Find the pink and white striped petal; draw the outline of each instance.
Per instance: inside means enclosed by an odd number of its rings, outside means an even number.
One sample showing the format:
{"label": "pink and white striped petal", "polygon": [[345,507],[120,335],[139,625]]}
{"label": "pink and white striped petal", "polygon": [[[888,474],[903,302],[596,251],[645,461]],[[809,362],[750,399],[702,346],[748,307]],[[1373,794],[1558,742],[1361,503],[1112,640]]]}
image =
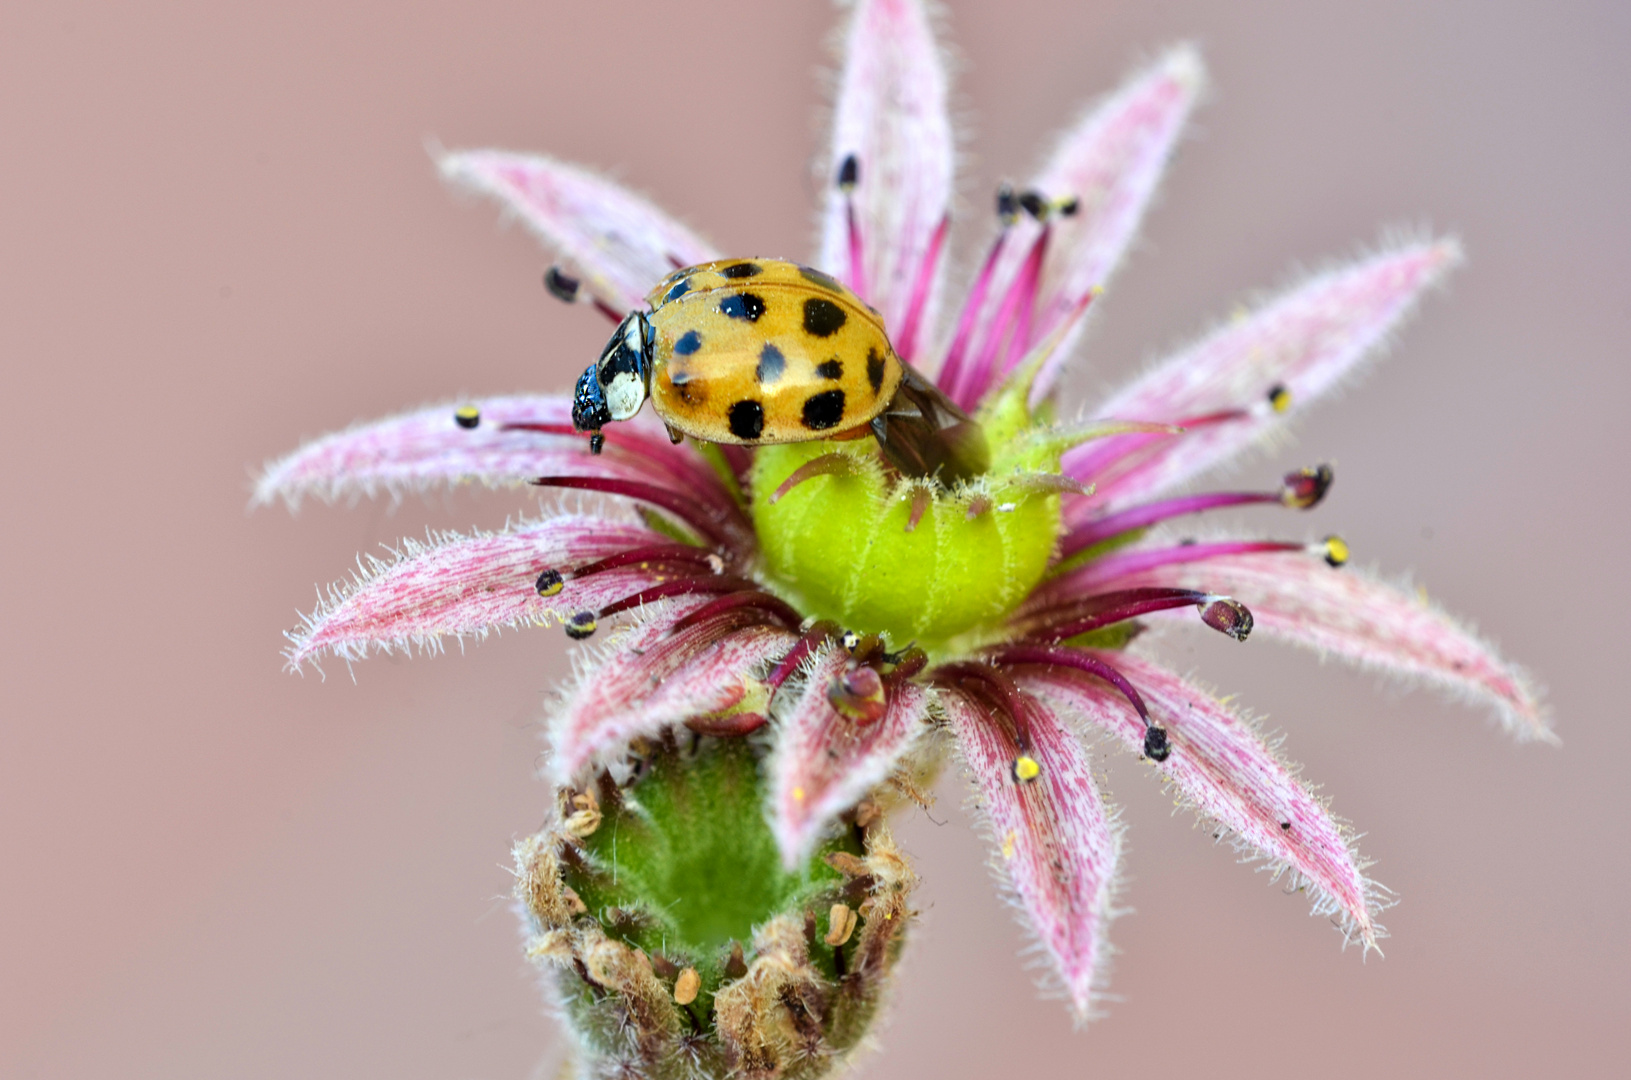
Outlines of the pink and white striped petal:
{"label": "pink and white striped petal", "polygon": [[884,781],[929,729],[929,695],[923,688],[903,680],[888,688],[888,705],[882,718],[868,724],[841,714],[830,705],[827,692],[830,681],[842,672],[850,657],[842,648],[830,648],[816,659],[798,698],[780,715],[770,770],[770,818],[786,866],[791,870],[802,863],[836,817],[859,802],[870,790]]}
{"label": "pink and white striped petal", "polygon": [[967,697],[948,691],[940,699],[973,783],[975,802],[982,813],[996,849],[992,863],[1004,874],[1063,985],[1079,1021],[1088,1019],[1103,988],[1110,948],[1105,935],[1112,917],[1122,843],[1121,829],[1107,809],[1090,770],[1087,751],[1050,703],[1030,696],[1030,755],[1041,768],[1035,780],[1016,781],[1013,765],[1021,750],[1003,726]]}
{"label": "pink and white striped petal", "polygon": [[[1078,199],[1078,207],[1073,215],[1052,214],[1048,224],[1051,234],[1035,301],[1035,313],[1022,348],[1009,350],[1008,361],[992,369],[993,382],[1012,370],[1031,347],[1062,328],[1067,329],[1037,375],[1032,392],[1033,404],[1050,394],[1084,326],[1083,305],[1095,290],[1103,288],[1119,265],[1153,197],[1175,145],[1204,85],[1204,67],[1195,49],[1180,45],[1137,74],[1107,99],[1093,104],[1063,135],[1044,169],[1026,185],[1048,200]],[[972,355],[977,355],[996,326],[1001,299],[1018,276],[1041,226],[1027,215],[1011,226],[995,271],[995,282],[974,329]],[[988,387],[978,386],[962,397],[975,401]]]}
{"label": "pink and white striped petal", "polygon": [[1292,416],[1348,378],[1390,336],[1427,288],[1438,281],[1461,260],[1460,247],[1451,239],[1393,246],[1371,257],[1322,274],[1225,325],[1192,346],[1167,359],[1092,411],[1097,415],[1175,423],[1228,410],[1247,409],[1249,416],[1197,426],[1179,436],[1122,435],[1071,451],[1063,462],[1067,474],[1098,485],[1083,507],[1119,506],[1170,490],[1233,456],[1288,419],[1267,404],[1267,396],[1276,385],[1289,389]]}
{"label": "pink and white striped petal", "polygon": [[[1124,653],[1091,654],[1117,667],[1140,690],[1154,722],[1166,728],[1172,753],[1158,768],[1195,810],[1226,828],[1241,851],[1268,861],[1275,881],[1290,872],[1294,888],[1307,888],[1313,894],[1315,915],[1334,914],[1347,939],[1359,941],[1368,951],[1384,933],[1374,919],[1387,894],[1363,875],[1364,864],[1353,849],[1351,832],[1340,825],[1244,718],[1210,694],[1152,662]],[[1112,734],[1132,753],[1142,754],[1145,726],[1123,696],[1109,686],[1056,669],[1031,668],[1016,678],[1020,686],[1065,712],[1079,714]]]}
{"label": "pink and white striped petal", "polygon": [[1235,596],[1251,610],[1255,623],[1254,634],[1275,637],[1390,674],[1421,679],[1491,708],[1509,732],[1521,740],[1557,741],[1539,694],[1521,670],[1502,659],[1493,647],[1429,601],[1424,596],[1390,585],[1352,566],[1333,570],[1316,556],[1294,552],[1226,556],[1192,564],[1172,564],[1119,580],[1115,587],[1161,586],[1202,587]]}
{"label": "pink and white striped petal", "polygon": [[[570,432],[570,399],[559,396],[513,396],[430,407],[362,424],[317,439],[266,467],[256,486],[253,502],[260,505],[281,497],[293,509],[306,494],[329,500],[388,492],[394,495],[438,485],[477,481],[494,486],[520,484],[542,475],[590,476],[681,487],[690,495],[723,512],[735,513],[734,501],[705,462],[690,447],[675,447],[648,421],[622,424],[608,437],[604,454],[591,456],[584,436],[504,428],[507,424],[539,424]],[[467,404],[477,407],[481,416],[475,429],[465,429],[455,418],[455,410]]]}
{"label": "pink and white striped petal", "polygon": [[495,198],[509,212],[522,221],[579,274],[592,295],[619,313],[644,307],[645,293],[676,267],[694,265],[719,256],[713,247],[646,199],[582,167],[541,156],[490,150],[445,153],[438,162],[443,176],[450,184]]}
{"label": "pink and white striped petal", "polygon": [[388,559],[367,557],[355,579],[332,588],[323,603],[289,636],[294,645],[286,654],[291,670],[327,651],[346,660],[360,659],[373,650],[440,649],[443,637],[481,637],[496,628],[541,624],[605,604],[636,591],[657,578],[658,572],[633,567],[566,581],[557,595],[540,596],[535,584],[541,572],[585,564],[625,550],[667,541],[666,537],[634,524],[593,516],[563,515],[493,533],[441,534],[424,543],[408,540]]}
{"label": "pink and white striped petal", "polygon": [[672,632],[673,623],[706,604],[711,597],[689,597],[646,607],[646,618],[623,632],[601,658],[581,674],[563,709],[550,724],[551,778],[558,784],[568,784],[593,763],[619,750],[633,737],[656,734],[666,726],[738,706],[751,690],[751,680],[795,643],[798,635],[756,622],[751,614],[736,610]]}
{"label": "pink and white striped petal", "polygon": [[[939,260],[929,256],[939,250],[937,236],[949,210],[952,189],[954,146],[947,108],[947,78],[924,5],[916,0],[858,0],[844,39],[843,66],[836,103],[827,200],[823,213],[818,265],[842,279],[880,311],[897,344],[932,328],[939,294]],[[852,155],[857,165],[857,182],[847,195],[835,185],[840,167]],[[851,205],[862,253],[859,278],[853,270],[850,221]]]}

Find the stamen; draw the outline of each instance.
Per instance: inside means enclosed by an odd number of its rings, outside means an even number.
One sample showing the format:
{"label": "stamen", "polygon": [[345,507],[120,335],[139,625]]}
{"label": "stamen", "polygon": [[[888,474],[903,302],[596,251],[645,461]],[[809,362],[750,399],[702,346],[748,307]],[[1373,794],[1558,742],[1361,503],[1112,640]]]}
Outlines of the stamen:
{"label": "stamen", "polygon": [[653,484],[599,477],[561,476],[544,476],[530,482],[536,486],[587,490],[609,495],[614,495],[649,503],[668,511],[711,539],[722,543],[728,539],[727,531],[704,506],[673,491]]}
{"label": "stamen", "polygon": [[1232,600],[1227,602],[1240,610],[1231,615],[1226,607],[1212,612],[1213,607],[1226,599],[1211,593],[1171,587],[1137,587],[1104,593],[1065,603],[1033,613],[1022,621],[1025,636],[1035,639],[1062,641],[1099,628],[1148,614],[1189,606],[1200,608],[1204,619],[1216,629],[1233,634],[1231,628],[1243,619],[1246,633],[1250,631],[1250,616],[1243,606]]}
{"label": "stamen", "polygon": [[456,424],[461,428],[467,430],[475,429],[480,423],[480,409],[473,405],[464,405],[455,410],[454,417]]}
{"label": "stamen", "polygon": [[786,626],[796,628],[802,620],[798,612],[779,598],[758,590],[743,590],[729,593],[689,613],[675,623],[669,632],[676,633],[707,620],[728,612],[761,612],[775,617]]}
{"label": "stamen", "polygon": [[1034,665],[1070,667],[1101,679],[1122,693],[1134,708],[1145,728],[1144,751],[1146,756],[1157,762],[1164,761],[1171,752],[1165,729],[1153,723],[1141,695],[1121,671],[1095,657],[1075,649],[1059,646],[1001,646],[989,650],[988,655],[996,662],[1006,665]]}
{"label": "stamen", "polygon": [[597,628],[597,620],[594,613],[589,611],[582,611],[572,615],[565,625],[564,629],[567,636],[575,640],[583,640],[593,635]]}
{"label": "stamen", "polygon": [[732,576],[721,576],[680,578],[658,583],[602,607],[597,614],[601,618],[606,618],[640,606],[660,600],[689,595],[735,592],[739,590],[754,590],[754,584],[748,580]]}
{"label": "stamen", "polygon": [[[1155,443],[1157,439],[1147,436],[1125,436],[1109,440],[1089,452],[1073,457],[1070,467],[1072,474],[1082,476],[1101,476],[1116,465],[1126,463]],[[1283,384],[1277,384],[1267,392],[1265,399],[1248,406],[1216,411],[1176,421],[1175,426],[1183,432],[1196,431],[1229,422],[1259,418],[1271,413],[1283,413],[1291,406],[1292,396]]]}
{"label": "stamen", "polygon": [[1062,557],[1066,558],[1089,547],[1134,529],[1149,527],[1172,518],[1230,506],[1275,503],[1298,509],[1308,509],[1318,504],[1330,487],[1334,475],[1327,465],[1286,474],[1280,490],[1273,492],[1206,493],[1147,503],[1091,520],[1069,531],[1061,543]]}
{"label": "stamen", "polygon": [[1050,590],[1077,587],[1088,581],[1107,581],[1139,574],[1168,565],[1197,562],[1224,556],[1265,552],[1308,551],[1323,555],[1325,546],[1290,542],[1266,541],[1228,541],[1202,544],[1191,541],[1163,548],[1134,551],[1117,551],[1090,562],[1079,569],[1057,579],[1046,587]]}
{"label": "stamen", "polygon": [[1319,544],[1314,546],[1317,553],[1322,555],[1328,565],[1334,568],[1339,568],[1347,563],[1350,557],[1350,552],[1347,543],[1339,536],[1333,534],[1328,536]]}
{"label": "stamen", "polygon": [[[1021,332],[1028,334],[1042,263],[1051,229],[1045,222],[1040,232],[1013,278],[988,329],[977,360],[957,387],[948,391],[952,399],[964,408],[968,408],[979,399],[992,377],[998,354],[1018,313],[1023,309],[1022,328],[1015,329],[1013,340],[1017,340]],[[1024,343],[1020,343],[1019,350],[1023,353]]]}
{"label": "stamen", "polygon": [[830,681],[827,690],[828,701],[837,712],[864,725],[875,723],[882,718],[887,708],[884,680],[872,666],[860,665],[841,672]]}
{"label": "stamen", "polygon": [[1014,761],[1011,768],[1012,774],[1016,783],[1027,783],[1035,780],[1041,774],[1041,766],[1035,759],[1026,754],[1021,754]]}
{"label": "stamen", "polygon": [[837,176],[837,185],[845,200],[847,224],[849,264],[849,285],[861,298],[867,296],[863,247],[853,193],[859,178],[859,164],[856,155],[852,153],[843,158]]}
{"label": "stamen", "polygon": [[802,663],[818,649],[834,638],[839,636],[840,631],[836,624],[828,620],[820,620],[811,625],[800,639],[775,667],[765,681],[774,693],[798,668]]}
{"label": "stamen", "polygon": [[719,558],[705,549],[692,545],[675,543],[630,549],[571,570],[571,577],[575,579],[626,566],[648,564],[670,565],[677,564],[697,567],[706,566],[716,574],[722,572],[723,566],[715,569],[713,560]]}
{"label": "stamen", "polygon": [[984,700],[991,710],[1008,718],[1018,747],[1023,755],[1031,750],[1029,717],[1022,694],[1012,680],[996,668],[984,663],[964,661],[941,666],[932,674],[936,682],[948,677],[964,692],[972,693]]}
{"label": "stamen", "polygon": [[909,362],[915,354],[918,333],[943,249],[949,226],[949,214],[943,217],[931,237],[913,286],[901,331],[894,342],[897,355],[903,360]]}
{"label": "stamen", "polygon": [[999,189],[997,196],[997,212],[1001,228],[972,286],[959,319],[944,363],[936,381],[940,388],[954,398],[962,376],[963,362],[968,350],[973,326],[984,306],[986,297],[995,274],[996,267],[1009,235],[1009,229],[1017,218],[1020,209],[1012,188],[1005,183]]}
{"label": "stamen", "polygon": [[551,266],[543,276],[543,282],[546,289],[553,297],[567,304],[574,304],[580,302],[580,296],[587,296],[590,303],[602,314],[611,320],[614,324],[622,322],[623,316],[599,298],[589,294],[582,293],[580,279],[568,275],[558,266]]}
{"label": "stamen", "polygon": [[766,502],[773,506],[799,485],[818,476],[829,475],[856,475],[864,471],[864,465],[852,455],[832,451],[814,458],[797,467],[772,493]]}

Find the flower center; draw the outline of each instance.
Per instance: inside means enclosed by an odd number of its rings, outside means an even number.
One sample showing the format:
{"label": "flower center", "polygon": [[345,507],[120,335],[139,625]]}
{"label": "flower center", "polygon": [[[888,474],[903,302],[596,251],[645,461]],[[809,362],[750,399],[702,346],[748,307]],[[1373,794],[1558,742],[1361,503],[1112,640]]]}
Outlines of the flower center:
{"label": "flower center", "polygon": [[1060,504],[1056,452],[1034,446],[1018,453],[994,443],[992,472],[948,490],[930,480],[898,478],[885,472],[872,439],[837,442],[784,444],[759,449],[751,478],[751,511],[763,554],[766,586],[808,615],[829,619],[857,632],[882,634],[895,648],[914,641],[932,652],[952,639],[1000,623],[1037,585],[1047,568],[1060,528]]}

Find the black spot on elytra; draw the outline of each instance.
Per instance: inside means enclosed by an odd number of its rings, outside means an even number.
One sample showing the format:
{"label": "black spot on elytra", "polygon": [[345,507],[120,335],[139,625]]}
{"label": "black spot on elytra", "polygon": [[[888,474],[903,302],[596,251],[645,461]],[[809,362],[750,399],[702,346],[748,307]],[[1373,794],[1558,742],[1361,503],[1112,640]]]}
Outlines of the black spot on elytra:
{"label": "black spot on elytra", "polygon": [[824,298],[812,297],[805,301],[803,309],[803,321],[804,329],[813,336],[825,338],[837,333],[845,324],[847,317],[842,307]]}
{"label": "black spot on elytra", "polygon": [[801,265],[799,269],[800,274],[808,281],[825,289],[834,292],[842,292],[843,288],[840,283],[829,275],[819,270]]}
{"label": "black spot on elytra", "polygon": [[720,273],[728,279],[737,279],[757,276],[762,272],[762,268],[757,264],[752,262],[743,262],[721,268]]}
{"label": "black spot on elytra", "polygon": [[744,440],[757,440],[763,431],[764,416],[761,403],[754,400],[740,400],[731,405],[728,414],[729,426],[733,435]]}
{"label": "black spot on elytra", "polygon": [[869,348],[867,362],[867,375],[868,381],[875,396],[880,392],[886,370],[886,363],[884,357],[880,355],[875,348]]}
{"label": "black spot on elytra", "polygon": [[728,317],[753,322],[758,320],[765,313],[765,303],[762,297],[750,292],[742,292],[725,296],[719,303],[719,311]]}
{"label": "black spot on elytra", "polygon": [[783,354],[773,344],[766,342],[761,349],[756,370],[756,378],[762,384],[770,384],[778,381],[784,372],[786,363]]}
{"label": "black spot on elytra", "polygon": [[837,425],[843,418],[845,403],[845,395],[843,390],[831,390],[811,395],[804,403],[802,413],[802,422],[807,429],[820,431],[829,429]]}
{"label": "black spot on elytra", "polygon": [[690,356],[700,349],[702,341],[699,332],[693,329],[688,331],[677,340],[674,345],[674,354],[681,356]]}
{"label": "black spot on elytra", "polygon": [[840,380],[843,375],[843,366],[841,361],[835,357],[816,366],[815,373],[820,377],[832,380]]}
{"label": "black spot on elytra", "polygon": [[673,285],[667,292],[664,297],[664,303],[669,302],[677,299],[690,291],[690,282],[689,278],[683,278]]}

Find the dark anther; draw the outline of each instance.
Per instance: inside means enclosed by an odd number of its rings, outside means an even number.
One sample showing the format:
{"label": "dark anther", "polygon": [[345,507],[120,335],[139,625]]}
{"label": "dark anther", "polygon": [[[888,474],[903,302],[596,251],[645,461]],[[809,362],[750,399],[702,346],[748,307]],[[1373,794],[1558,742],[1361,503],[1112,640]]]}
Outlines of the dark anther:
{"label": "dark anther", "polygon": [[1282,831],[1289,832],[1292,827],[1292,823],[1289,821],[1284,821],[1279,824]]}
{"label": "dark anther", "polygon": [[567,275],[557,266],[551,266],[543,275],[543,282],[549,293],[557,299],[567,303],[575,303],[580,285],[580,280]]}
{"label": "dark anther", "polygon": [[996,197],[996,209],[1000,222],[1005,226],[1011,224],[1017,217],[1020,209],[1018,197],[1010,184],[1005,182],[999,187]]}
{"label": "dark anther", "polygon": [[847,192],[853,189],[858,181],[859,166],[857,156],[852,153],[844,158],[839,168],[837,176],[837,183],[840,190]]}
{"label": "dark anther", "polygon": [[477,407],[466,405],[455,410],[454,417],[456,424],[461,428],[468,430],[474,429],[480,424],[480,412]]}
{"label": "dark anther", "polygon": [[1227,597],[1219,597],[1204,605],[1201,611],[1202,621],[1212,628],[1238,641],[1244,642],[1253,629],[1254,621],[1249,609],[1238,601]]}
{"label": "dark anther", "polygon": [[565,631],[567,636],[575,640],[583,640],[594,634],[597,628],[597,621],[595,613],[588,611],[582,611],[572,615],[565,625]]}
{"label": "dark anther", "polygon": [[1068,217],[1074,216],[1078,211],[1080,207],[1080,201],[1078,197],[1073,195],[1063,201],[1057,208],[1058,213],[1063,216]]}
{"label": "dark anther", "polygon": [[1305,510],[1316,506],[1326,495],[1334,479],[1334,474],[1329,465],[1321,464],[1312,468],[1306,468],[1285,474],[1282,482],[1281,501],[1288,507]]}
{"label": "dark anther", "polygon": [[1283,384],[1276,384],[1267,392],[1267,400],[1276,413],[1285,413],[1291,405],[1292,397],[1290,390]]}
{"label": "dark anther", "polygon": [[537,594],[544,597],[553,596],[561,592],[564,585],[563,575],[557,570],[551,568],[543,571],[536,580],[535,587]]}
{"label": "dark anther", "polygon": [[1157,725],[1152,725],[1146,728],[1143,745],[1143,752],[1145,756],[1154,761],[1159,762],[1165,761],[1170,755],[1172,748],[1168,738],[1166,729]]}
{"label": "dark anther", "polygon": [[1018,200],[1021,207],[1036,220],[1041,221],[1045,219],[1048,209],[1048,203],[1040,193],[1033,190],[1028,190],[1020,195]]}

